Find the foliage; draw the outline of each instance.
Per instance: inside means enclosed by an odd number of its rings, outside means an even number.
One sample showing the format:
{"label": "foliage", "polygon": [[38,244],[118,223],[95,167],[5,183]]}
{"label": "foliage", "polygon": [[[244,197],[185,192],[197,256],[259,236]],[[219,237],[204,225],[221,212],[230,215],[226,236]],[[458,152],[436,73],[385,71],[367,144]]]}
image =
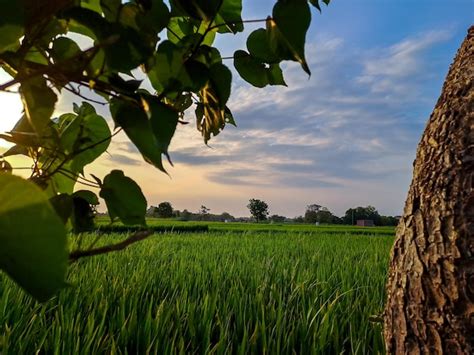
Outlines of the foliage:
{"label": "foliage", "polygon": [[256,221],[257,222],[266,220],[269,213],[268,208],[268,204],[265,202],[261,200],[257,199],[250,199],[248,204],[247,207],[249,210],[252,216]]}
{"label": "foliage", "polygon": [[199,208],[198,214],[203,215],[203,216],[209,214],[210,210],[210,209],[203,205],[201,205],[200,210]]}
{"label": "foliage", "polygon": [[[91,219],[95,206],[89,202],[96,199],[73,194],[77,182],[99,190],[99,196],[104,199],[112,221],[119,220],[126,224],[145,224],[146,200],[138,185],[121,171],[115,170],[102,179],[94,176],[86,177],[84,169],[106,151],[114,135],[122,130],[140,152],[146,162],[165,172],[163,156],[171,163],[168,147],[187,110],[194,106],[197,127],[206,143],[228,124],[235,124],[232,113],[227,105],[231,92],[232,74],[213,42],[217,35],[235,34],[244,31],[241,0],[186,1],[140,0],[59,0],[46,2],[1,0],[2,14],[0,21],[0,66],[12,79],[0,85],[0,90],[7,91],[18,88],[24,107],[24,113],[11,132],[0,134],[0,138],[15,145],[0,158],[0,174],[10,173],[16,169],[3,159],[16,155],[24,155],[31,159],[33,168],[30,180],[43,190],[42,201],[37,203],[34,197],[24,204],[40,210],[56,211],[57,218],[77,233],[92,228]],[[307,0],[277,0],[270,17],[260,20],[266,26],[250,34],[246,51],[237,50],[233,56],[235,68],[242,78],[255,86],[286,85],[280,67],[281,62],[287,60],[299,62],[304,70],[309,74],[304,45],[311,18],[310,6]],[[57,260],[57,269],[61,271],[68,254],[64,247],[66,228],[54,230],[58,235],[42,247],[58,253],[50,262]],[[65,90],[86,101],[73,105],[72,112],[55,117],[55,108]],[[90,103],[96,101],[109,108],[115,127],[112,134],[104,117],[98,114]],[[24,241],[14,234],[7,237],[10,243],[1,245],[3,253],[12,254]],[[39,268],[30,285],[43,282],[47,288],[50,276]],[[49,229],[41,224],[29,224],[30,232],[35,235],[48,233]],[[89,48],[83,49],[71,34],[79,34],[88,38]],[[44,295],[29,288],[35,297],[42,299]],[[3,210],[0,218],[5,220],[10,210]],[[320,11],[319,1],[311,0],[311,4]],[[16,272],[9,271],[10,275],[22,283]],[[22,191],[9,189],[11,197]],[[143,81],[151,83],[153,90],[149,91]],[[135,77],[139,68],[143,73],[139,80]],[[7,270],[4,260],[0,260],[1,269]],[[46,195],[52,202],[43,201]],[[17,190],[22,184],[14,185]]]}
{"label": "foliage", "polygon": [[[266,353],[271,354],[384,354],[381,325],[370,321],[372,315],[380,314],[383,308],[388,259],[393,237],[371,237],[346,234],[315,234],[252,232],[237,235],[219,232],[197,234],[156,236],[120,253],[107,254],[72,266],[69,279],[77,287],[64,290],[58,297],[44,304],[36,304],[5,277],[0,275],[0,350],[4,354],[56,353],[60,354],[89,353],[150,353],[154,354],[193,353],[199,354],[208,352],[238,354]],[[121,236],[111,235],[102,242],[113,242]]]}
{"label": "foliage", "polygon": [[271,215],[268,219],[273,222],[277,223],[281,223],[285,221],[286,217],[284,216],[282,216],[274,214],[275,215]]}
{"label": "foliage", "polygon": [[384,215],[380,216],[380,220],[379,225],[382,226],[397,226],[399,222],[399,218],[401,217],[391,216],[382,216]]}
{"label": "foliage", "polygon": [[345,213],[343,220],[345,224],[356,224],[357,220],[373,220],[375,225],[380,225],[380,215],[375,207],[371,206],[363,207],[359,207],[353,208],[348,209]]}
{"label": "foliage", "polygon": [[331,213],[327,208],[316,204],[308,205],[305,213],[304,220],[306,223],[310,223],[312,224],[316,223],[327,224],[336,224],[340,223],[340,219],[336,216]]}
{"label": "foliage", "polygon": [[[48,202],[47,196],[34,184],[12,175],[0,174],[0,202],[0,245],[0,268],[17,281],[24,289],[33,294],[40,300],[46,300],[60,288],[64,286],[64,280],[67,264],[65,226]],[[36,233],[37,228],[45,233]],[[10,191],[16,191],[16,194],[11,194]]]}
{"label": "foliage", "polygon": [[[187,210],[179,211],[175,211],[179,221],[196,221],[217,222],[234,221],[235,217],[226,212],[219,214],[213,214],[208,212],[211,211],[207,208],[203,210],[202,207],[198,213],[192,213]],[[206,206],[201,206],[204,207]]]}
{"label": "foliage", "polygon": [[173,217],[173,210],[172,206],[170,202],[161,202],[155,209],[155,213],[157,217],[164,218],[169,218]]}

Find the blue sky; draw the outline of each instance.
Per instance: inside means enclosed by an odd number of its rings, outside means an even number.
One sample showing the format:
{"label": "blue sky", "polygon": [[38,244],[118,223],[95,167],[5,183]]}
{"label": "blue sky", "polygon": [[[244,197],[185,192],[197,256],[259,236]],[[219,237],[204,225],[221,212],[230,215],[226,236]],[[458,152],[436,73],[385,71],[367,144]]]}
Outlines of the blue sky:
{"label": "blue sky", "polygon": [[[269,202],[270,212],[292,217],[303,214],[307,204],[316,203],[326,206],[340,216],[350,207],[370,204],[376,206],[382,214],[401,214],[410,181],[417,143],[438,97],[448,68],[470,25],[474,23],[474,1],[452,0],[448,1],[366,0],[350,1],[334,0],[329,7],[323,6],[323,14],[313,11],[312,26],[307,38],[307,56],[312,72],[310,79],[296,63],[284,64],[284,72],[289,87],[253,88],[234,75],[233,90],[230,105],[238,124],[238,128],[230,127],[210,141],[211,148],[205,146],[193,124],[179,128],[170,150],[175,167],[169,168],[170,178],[147,165],[123,135],[118,135],[108,154],[86,171],[102,176],[112,169],[120,168],[142,186],[150,205],[169,200],[175,208],[197,211],[202,203],[214,213],[226,211],[238,216],[249,215],[246,206],[249,198],[260,198]],[[274,0],[244,1],[244,19],[264,18],[270,13]],[[245,47],[245,36],[224,36],[217,44],[223,55],[231,55],[237,49]],[[65,96],[57,107],[58,111],[70,110],[71,98]],[[249,25],[246,34],[261,25]],[[192,123],[194,118],[191,111],[187,117]]]}

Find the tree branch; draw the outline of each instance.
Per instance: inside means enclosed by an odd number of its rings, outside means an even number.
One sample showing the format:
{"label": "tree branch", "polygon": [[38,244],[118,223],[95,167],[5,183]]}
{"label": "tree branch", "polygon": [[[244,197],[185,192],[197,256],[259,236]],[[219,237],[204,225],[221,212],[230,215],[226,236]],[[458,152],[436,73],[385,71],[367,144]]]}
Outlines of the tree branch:
{"label": "tree branch", "polygon": [[145,239],[152,235],[154,231],[148,230],[137,232],[126,239],[122,242],[92,249],[86,250],[78,250],[72,251],[69,255],[69,259],[70,263],[73,263],[80,259],[80,258],[94,256],[122,250],[135,243]]}
{"label": "tree branch", "polygon": [[213,29],[229,25],[235,24],[254,23],[266,22],[269,19],[256,19],[252,20],[246,20],[234,21],[226,22],[221,24],[217,24],[212,26],[210,26],[209,31],[213,30]]}

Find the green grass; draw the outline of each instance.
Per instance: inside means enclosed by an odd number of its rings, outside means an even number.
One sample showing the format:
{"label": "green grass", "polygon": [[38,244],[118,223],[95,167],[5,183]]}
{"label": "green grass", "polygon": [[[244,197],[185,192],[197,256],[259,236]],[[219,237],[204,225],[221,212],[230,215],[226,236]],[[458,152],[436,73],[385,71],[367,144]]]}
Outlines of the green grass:
{"label": "green grass", "polygon": [[[364,353],[371,354],[384,352],[380,325],[369,322],[369,317],[382,311],[389,250],[393,241],[391,236],[352,236],[347,234],[252,232],[234,233],[216,231],[202,234],[166,234],[156,235],[122,252],[83,260],[72,266],[67,279],[73,286],[62,291],[58,297],[45,304],[37,304],[4,275],[0,273],[0,354],[52,353],[59,354],[121,353],[234,353],[301,354]],[[103,236],[103,242],[119,239],[118,235]]]}

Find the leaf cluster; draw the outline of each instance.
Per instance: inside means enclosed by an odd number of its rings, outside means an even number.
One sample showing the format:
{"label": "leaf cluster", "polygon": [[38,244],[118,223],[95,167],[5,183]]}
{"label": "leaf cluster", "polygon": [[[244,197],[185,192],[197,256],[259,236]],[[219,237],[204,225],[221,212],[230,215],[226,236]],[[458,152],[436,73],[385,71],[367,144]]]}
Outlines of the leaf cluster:
{"label": "leaf cluster", "polygon": [[[45,2],[0,0],[0,67],[12,77],[0,86],[1,91],[18,91],[24,107],[23,115],[11,131],[0,134],[0,138],[12,143],[13,147],[0,157],[0,194],[3,198],[0,213],[0,267],[39,300],[49,297],[64,283],[67,255],[65,240],[67,231],[83,232],[92,229],[94,212],[99,200],[97,194],[77,188],[77,184],[100,190],[98,195],[105,200],[111,220],[119,220],[128,225],[145,225],[146,200],[139,186],[121,171],[115,170],[102,179],[95,176],[86,177],[84,169],[107,151],[114,135],[122,130],[140,152],[146,162],[165,172],[163,156],[171,163],[168,150],[173,137],[188,110],[194,108],[197,127],[206,143],[235,121],[228,104],[231,95],[232,73],[214,42],[217,35],[233,35],[244,31],[241,0],[129,0],[57,0]],[[269,18],[250,22],[261,22],[266,25],[248,35],[246,50],[237,50],[232,57],[236,71],[245,81],[259,88],[269,85],[286,85],[280,63],[287,60],[299,62],[305,72],[311,74],[305,55],[305,39],[311,20],[310,4],[320,10],[319,1],[309,0],[277,0]],[[31,177],[26,181],[10,175],[15,168],[4,159],[15,155],[24,155],[32,160]],[[80,104],[74,104],[72,112],[57,116],[58,105],[65,90],[82,99]],[[111,130],[105,118],[97,112],[92,103],[99,103],[108,108],[115,127]],[[32,276],[22,269],[23,263],[25,268],[34,268],[37,273]],[[26,213],[30,214],[28,224],[20,223]]]}

